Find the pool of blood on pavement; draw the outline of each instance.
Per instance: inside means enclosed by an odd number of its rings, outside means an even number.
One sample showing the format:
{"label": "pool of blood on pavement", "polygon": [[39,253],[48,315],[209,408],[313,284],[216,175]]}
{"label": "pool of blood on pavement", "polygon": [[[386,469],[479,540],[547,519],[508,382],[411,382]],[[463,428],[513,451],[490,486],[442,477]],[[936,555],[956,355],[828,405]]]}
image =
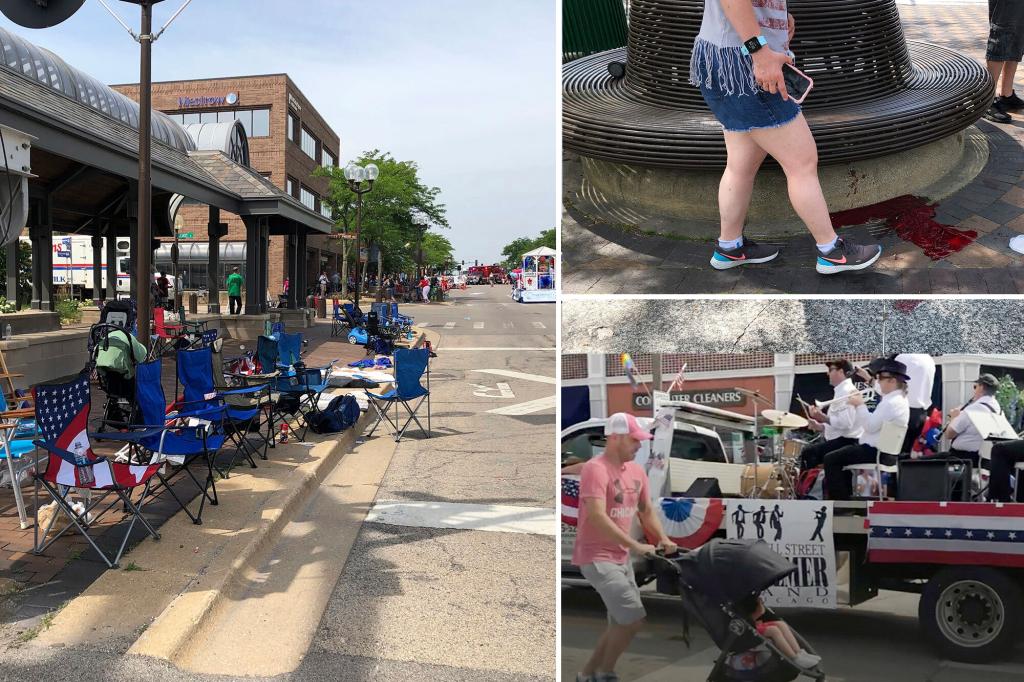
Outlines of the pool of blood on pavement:
{"label": "pool of blood on pavement", "polygon": [[937,204],[929,204],[926,199],[910,195],[904,195],[887,201],[864,207],[833,213],[831,217],[835,228],[862,224],[875,220],[884,221],[902,239],[919,246],[930,259],[939,260],[960,251],[975,240],[979,234],[973,230],[961,230],[936,222],[935,217]]}

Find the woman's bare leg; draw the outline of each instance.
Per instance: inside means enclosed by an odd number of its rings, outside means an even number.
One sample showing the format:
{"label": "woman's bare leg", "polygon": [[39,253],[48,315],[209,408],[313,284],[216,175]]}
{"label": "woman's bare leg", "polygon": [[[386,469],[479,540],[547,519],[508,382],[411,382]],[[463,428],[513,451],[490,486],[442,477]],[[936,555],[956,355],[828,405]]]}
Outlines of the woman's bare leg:
{"label": "woman's bare leg", "polygon": [[778,128],[760,129],[749,133],[758,146],[776,159],[782,167],[786,175],[790,200],[797,214],[807,226],[818,245],[832,242],[836,237],[817,173],[818,156],[816,145],[805,118],[801,112],[796,119]]}
{"label": "woman's bare leg", "polygon": [[731,241],[741,237],[751,198],[755,177],[767,153],[753,139],[750,133],[741,133],[725,131],[724,136],[727,149],[727,166],[720,181],[719,194],[719,205],[721,217],[721,225],[720,240]]}

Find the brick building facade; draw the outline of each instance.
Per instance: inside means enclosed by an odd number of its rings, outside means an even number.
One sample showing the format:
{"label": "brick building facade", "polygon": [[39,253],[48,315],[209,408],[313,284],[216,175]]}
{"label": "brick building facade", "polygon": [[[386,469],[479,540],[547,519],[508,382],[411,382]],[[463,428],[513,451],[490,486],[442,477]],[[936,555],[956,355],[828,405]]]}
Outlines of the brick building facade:
{"label": "brick building facade", "polygon": [[[152,107],[169,115],[182,124],[211,122],[240,119],[247,132],[251,167],[313,210],[331,217],[321,198],[328,190],[328,180],[310,175],[320,165],[337,165],[340,154],[340,139],[286,73],[241,77],[153,82]],[[306,257],[307,281],[313,287],[321,270],[341,272],[341,241],[322,236],[309,236]],[[183,248],[189,242],[206,243],[208,210],[205,205],[186,203],[179,212],[177,222],[178,234],[192,232],[195,238],[181,240]],[[286,237],[273,235],[270,239],[268,280],[270,295],[275,298],[282,290],[286,267]],[[239,216],[222,211],[221,220],[228,224],[228,232],[222,243],[245,242],[245,228]],[[137,83],[110,86],[136,100],[139,94]],[[201,286],[199,282],[186,282],[186,286]]]}

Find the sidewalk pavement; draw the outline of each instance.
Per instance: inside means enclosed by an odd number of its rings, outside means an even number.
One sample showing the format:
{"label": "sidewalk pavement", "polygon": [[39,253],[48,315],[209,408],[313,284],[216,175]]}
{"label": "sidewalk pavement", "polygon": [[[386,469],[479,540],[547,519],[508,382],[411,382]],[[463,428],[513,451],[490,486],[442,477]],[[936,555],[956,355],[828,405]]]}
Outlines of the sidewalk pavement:
{"label": "sidewalk pavement", "polygon": [[[577,205],[581,172],[578,157],[568,152],[564,154],[564,201],[562,245],[565,260],[563,290],[565,294],[684,294],[709,293],[876,294],[1024,294],[1024,257],[1008,249],[1009,239],[1024,232],[1024,112],[1018,112],[1011,124],[1001,125],[981,120],[972,133],[984,136],[990,150],[988,163],[973,181],[939,205],[934,219],[941,224],[978,232],[977,239],[958,253],[933,261],[916,245],[903,241],[883,225],[864,225],[839,230],[853,241],[875,240],[883,244],[883,254],[874,268],[864,272],[831,277],[819,276],[813,270],[815,248],[809,235],[785,240],[761,240],[786,247],[776,263],[717,271],[707,265],[714,245],[625,229],[585,214]],[[985,4],[899,5],[907,40],[928,41],[961,51],[983,63],[989,25]],[[1016,91],[1024,93],[1024,80],[1017,79]]]}

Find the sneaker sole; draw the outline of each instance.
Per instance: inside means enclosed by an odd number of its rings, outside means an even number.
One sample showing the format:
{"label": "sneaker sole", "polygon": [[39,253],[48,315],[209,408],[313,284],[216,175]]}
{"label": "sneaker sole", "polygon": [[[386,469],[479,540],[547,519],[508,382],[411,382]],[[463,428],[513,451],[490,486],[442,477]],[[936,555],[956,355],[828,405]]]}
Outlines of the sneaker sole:
{"label": "sneaker sole", "polygon": [[859,264],[828,265],[824,265],[819,258],[816,263],[816,269],[819,274],[827,275],[836,274],[847,271],[856,271],[868,268],[875,263],[882,253],[880,247],[875,256],[869,260]]}
{"label": "sneaker sole", "polygon": [[768,262],[775,259],[779,255],[779,251],[767,257],[754,259],[750,258],[739,260],[734,260],[722,261],[718,260],[713,257],[710,262],[711,266],[718,270],[725,270],[744,265],[751,264],[756,264]]}

